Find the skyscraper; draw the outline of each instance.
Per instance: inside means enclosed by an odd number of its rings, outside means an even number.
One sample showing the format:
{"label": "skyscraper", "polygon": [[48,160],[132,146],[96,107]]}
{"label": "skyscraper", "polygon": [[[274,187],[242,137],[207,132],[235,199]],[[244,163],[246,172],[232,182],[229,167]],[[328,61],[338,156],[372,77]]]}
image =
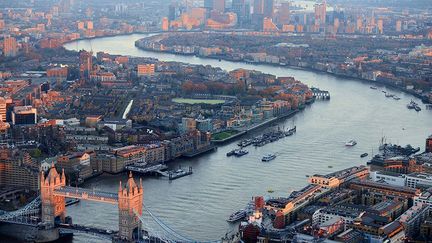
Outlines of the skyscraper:
{"label": "skyscraper", "polygon": [[9,57],[14,57],[17,55],[18,49],[17,42],[15,38],[13,37],[6,37],[4,40],[4,49],[3,47],[4,56]]}
{"label": "skyscraper", "polygon": [[290,22],[290,3],[288,2],[282,2],[278,11],[277,16],[278,24],[284,25],[285,24],[289,24]]}
{"label": "skyscraper", "polygon": [[232,3],[232,12],[236,13],[237,17],[239,23],[242,23],[244,20],[246,15],[246,11],[245,0],[233,0]]}
{"label": "skyscraper", "polygon": [[263,14],[264,8],[264,0],[254,0],[253,10],[253,14]]}
{"label": "skyscraper", "polygon": [[80,78],[83,80],[89,80],[90,76],[90,73],[92,69],[92,52],[88,52],[83,50],[84,51],[80,51],[79,62],[80,60]]}
{"label": "skyscraper", "polygon": [[225,12],[225,0],[213,0],[213,9],[220,12]]}
{"label": "skyscraper", "polygon": [[274,10],[274,0],[264,0],[263,3],[263,11],[264,17],[271,18],[273,18]]}
{"label": "skyscraper", "polygon": [[205,8],[209,11],[213,10],[214,6],[214,0],[204,0],[204,8]]}

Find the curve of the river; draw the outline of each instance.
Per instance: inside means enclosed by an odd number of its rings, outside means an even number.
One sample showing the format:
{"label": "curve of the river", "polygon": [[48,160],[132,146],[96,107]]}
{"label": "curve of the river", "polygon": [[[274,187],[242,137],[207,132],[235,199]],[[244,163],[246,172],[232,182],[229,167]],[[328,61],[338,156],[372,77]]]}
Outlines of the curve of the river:
{"label": "curve of the river", "polygon": [[[225,154],[234,147],[235,143],[222,146],[216,152],[193,159],[175,161],[171,166],[193,166],[194,174],[169,183],[166,179],[144,178],[144,201],[146,206],[175,230],[198,240],[217,239],[234,227],[225,221],[229,214],[245,205],[253,195],[267,195],[270,188],[275,191],[271,196],[286,196],[290,191],[298,189],[306,185],[306,176],[315,173],[325,173],[355,165],[365,164],[368,158],[360,159],[359,155],[365,152],[371,153],[376,149],[383,134],[389,142],[419,146],[424,150],[425,138],[432,133],[432,112],[424,109],[419,113],[407,109],[406,104],[412,99],[421,104],[420,100],[399,91],[381,87],[377,90],[372,90],[369,83],[305,70],[263,65],[256,65],[200,58],[193,56],[182,56],[144,51],[135,47],[133,42],[148,35],[138,34],[88,40],[82,40],[66,44],[66,48],[72,50],[84,49],[124,55],[152,57],[165,61],[175,61],[196,64],[210,65],[228,70],[239,68],[253,69],[279,76],[292,76],[306,84],[328,90],[331,94],[331,101],[318,101],[291,119],[281,122],[281,126],[290,127],[294,122],[297,126],[297,134],[260,148],[249,148],[250,154],[241,158],[227,158]],[[68,208],[68,213],[77,223],[117,229],[118,214],[115,206],[83,202]],[[125,174],[111,176],[103,176],[89,182],[86,186],[109,191],[117,191],[119,180],[128,178]],[[260,162],[262,155],[270,152],[278,153],[278,157],[270,163]],[[398,101],[384,97],[382,90],[388,90],[402,98]],[[351,139],[357,139],[358,145],[351,148],[344,147],[344,143]],[[80,241],[84,238],[75,237]]]}

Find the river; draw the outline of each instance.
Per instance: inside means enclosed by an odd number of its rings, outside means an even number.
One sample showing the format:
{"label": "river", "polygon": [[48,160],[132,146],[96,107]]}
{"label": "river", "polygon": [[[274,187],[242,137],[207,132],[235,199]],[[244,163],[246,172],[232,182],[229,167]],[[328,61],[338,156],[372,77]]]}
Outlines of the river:
{"label": "river", "polygon": [[[318,101],[295,116],[280,123],[280,127],[298,126],[296,134],[260,148],[249,147],[249,155],[240,158],[226,157],[226,153],[235,147],[235,142],[219,147],[216,152],[193,159],[175,161],[171,166],[193,166],[194,174],[171,182],[149,177],[143,178],[145,206],[172,228],[181,233],[200,241],[218,239],[234,227],[225,221],[232,212],[244,207],[250,198],[255,195],[286,196],[293,190],[299,189],[307,184],[306,175],[317,173],[326,173],[351,166],[365,164],[370,157],[360,159],[360,153],[376,151],[382,136],[386,136],[388,142],[418,146],[424,150],[426,136],[432,135],[432,112],[421,105],[423,111],[417,112],[406,109],[406,104],[412,99],[421,104],[417,98],[393,89],[380,86],[378,90],[369,89],[370,83],[311,71],[281,67],[230,62],[187,56],[151,52],[140,50],[133,45],[136,40],[148,36],[143,34],[130,35],[77,41],[65,45],[66,49],[75,50],[84,49],[125,55],[157,58],[163,61],[173,61],[216,66],[229,71],[238,68],[253,69],[279,76],[292,76],[309,85],[331,92],[331,101]],[[79,204],[68,207],[68,215],[72,216],[75,223],[117,229],[118,214],[115,206],[81,201]],[[103,176],[86,183],[86,187],[117,192],[119,179],[126,180],[127,174]],[[262,163],[260,160],[264,153],[277,153],[278,157],[270,163]],[[384,97],[382,90],[388,90],[402,99],[398,101]],[[358,145],[351,148],[344,147],[345,142],[351,139],[357,139]],[[74,241],[81,242],[89,239],[77,236]],[[271,195],[267,192],[270,188],[275,191]]]}

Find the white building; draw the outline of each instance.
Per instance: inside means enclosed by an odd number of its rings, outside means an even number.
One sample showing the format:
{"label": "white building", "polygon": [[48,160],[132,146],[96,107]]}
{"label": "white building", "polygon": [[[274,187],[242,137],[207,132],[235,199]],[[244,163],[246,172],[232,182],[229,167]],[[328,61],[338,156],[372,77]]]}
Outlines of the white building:
{"label": "white building", "polygon": [[406,182],[406,176],[401,174],[388,172],[376,171],[372,171],[370,174],[370,179],[375,182],[383,182],[390,185],[399,186],[405,186]]}
{"label": "white building", "polygon": [[418,206],[420,204],[426,204],[430,206],[432,206],[432,193],[428,191],[424,191],[426,192],[422,192],[419,196],[415,196],[414,199],[414,206]]}
{"label": "white building", "polygon": [[412,173],[407,175],[406,176],[406,186],[408,187],[415,188],[418,186],[424,186],[431,187],[432,185],[432,175],[423,173]]}

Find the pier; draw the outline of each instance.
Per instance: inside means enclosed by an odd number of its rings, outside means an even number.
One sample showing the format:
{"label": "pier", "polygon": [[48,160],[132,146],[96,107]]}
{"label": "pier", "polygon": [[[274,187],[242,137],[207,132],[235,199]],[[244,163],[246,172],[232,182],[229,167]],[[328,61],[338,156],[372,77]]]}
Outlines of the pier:
{"label": "pier", "polygon": [[312,87],[311,90],[312,90],[313,96],[315,99],[330,100],[330,93],[327,91],[321,90],[317,88]]}
{"label": "pier", "polygon": [[143,174],[152,173],[156,173],[166,176],[163,171],[164,170],[168,168],[168,166],[164,164],[160,164],[152,165],[149,166],[144,164],[137,163],[135,164],[124,167],[126,168],[126,170],[134,172]]}
{"label": "pier", "polygon": [[188,170],[189,171],[184,171],[180,169],[176,171],[172,171],[168,172],[169,178],[169,180],[173,180],[186,176],[193,174],[192,167],[190,166]]}

